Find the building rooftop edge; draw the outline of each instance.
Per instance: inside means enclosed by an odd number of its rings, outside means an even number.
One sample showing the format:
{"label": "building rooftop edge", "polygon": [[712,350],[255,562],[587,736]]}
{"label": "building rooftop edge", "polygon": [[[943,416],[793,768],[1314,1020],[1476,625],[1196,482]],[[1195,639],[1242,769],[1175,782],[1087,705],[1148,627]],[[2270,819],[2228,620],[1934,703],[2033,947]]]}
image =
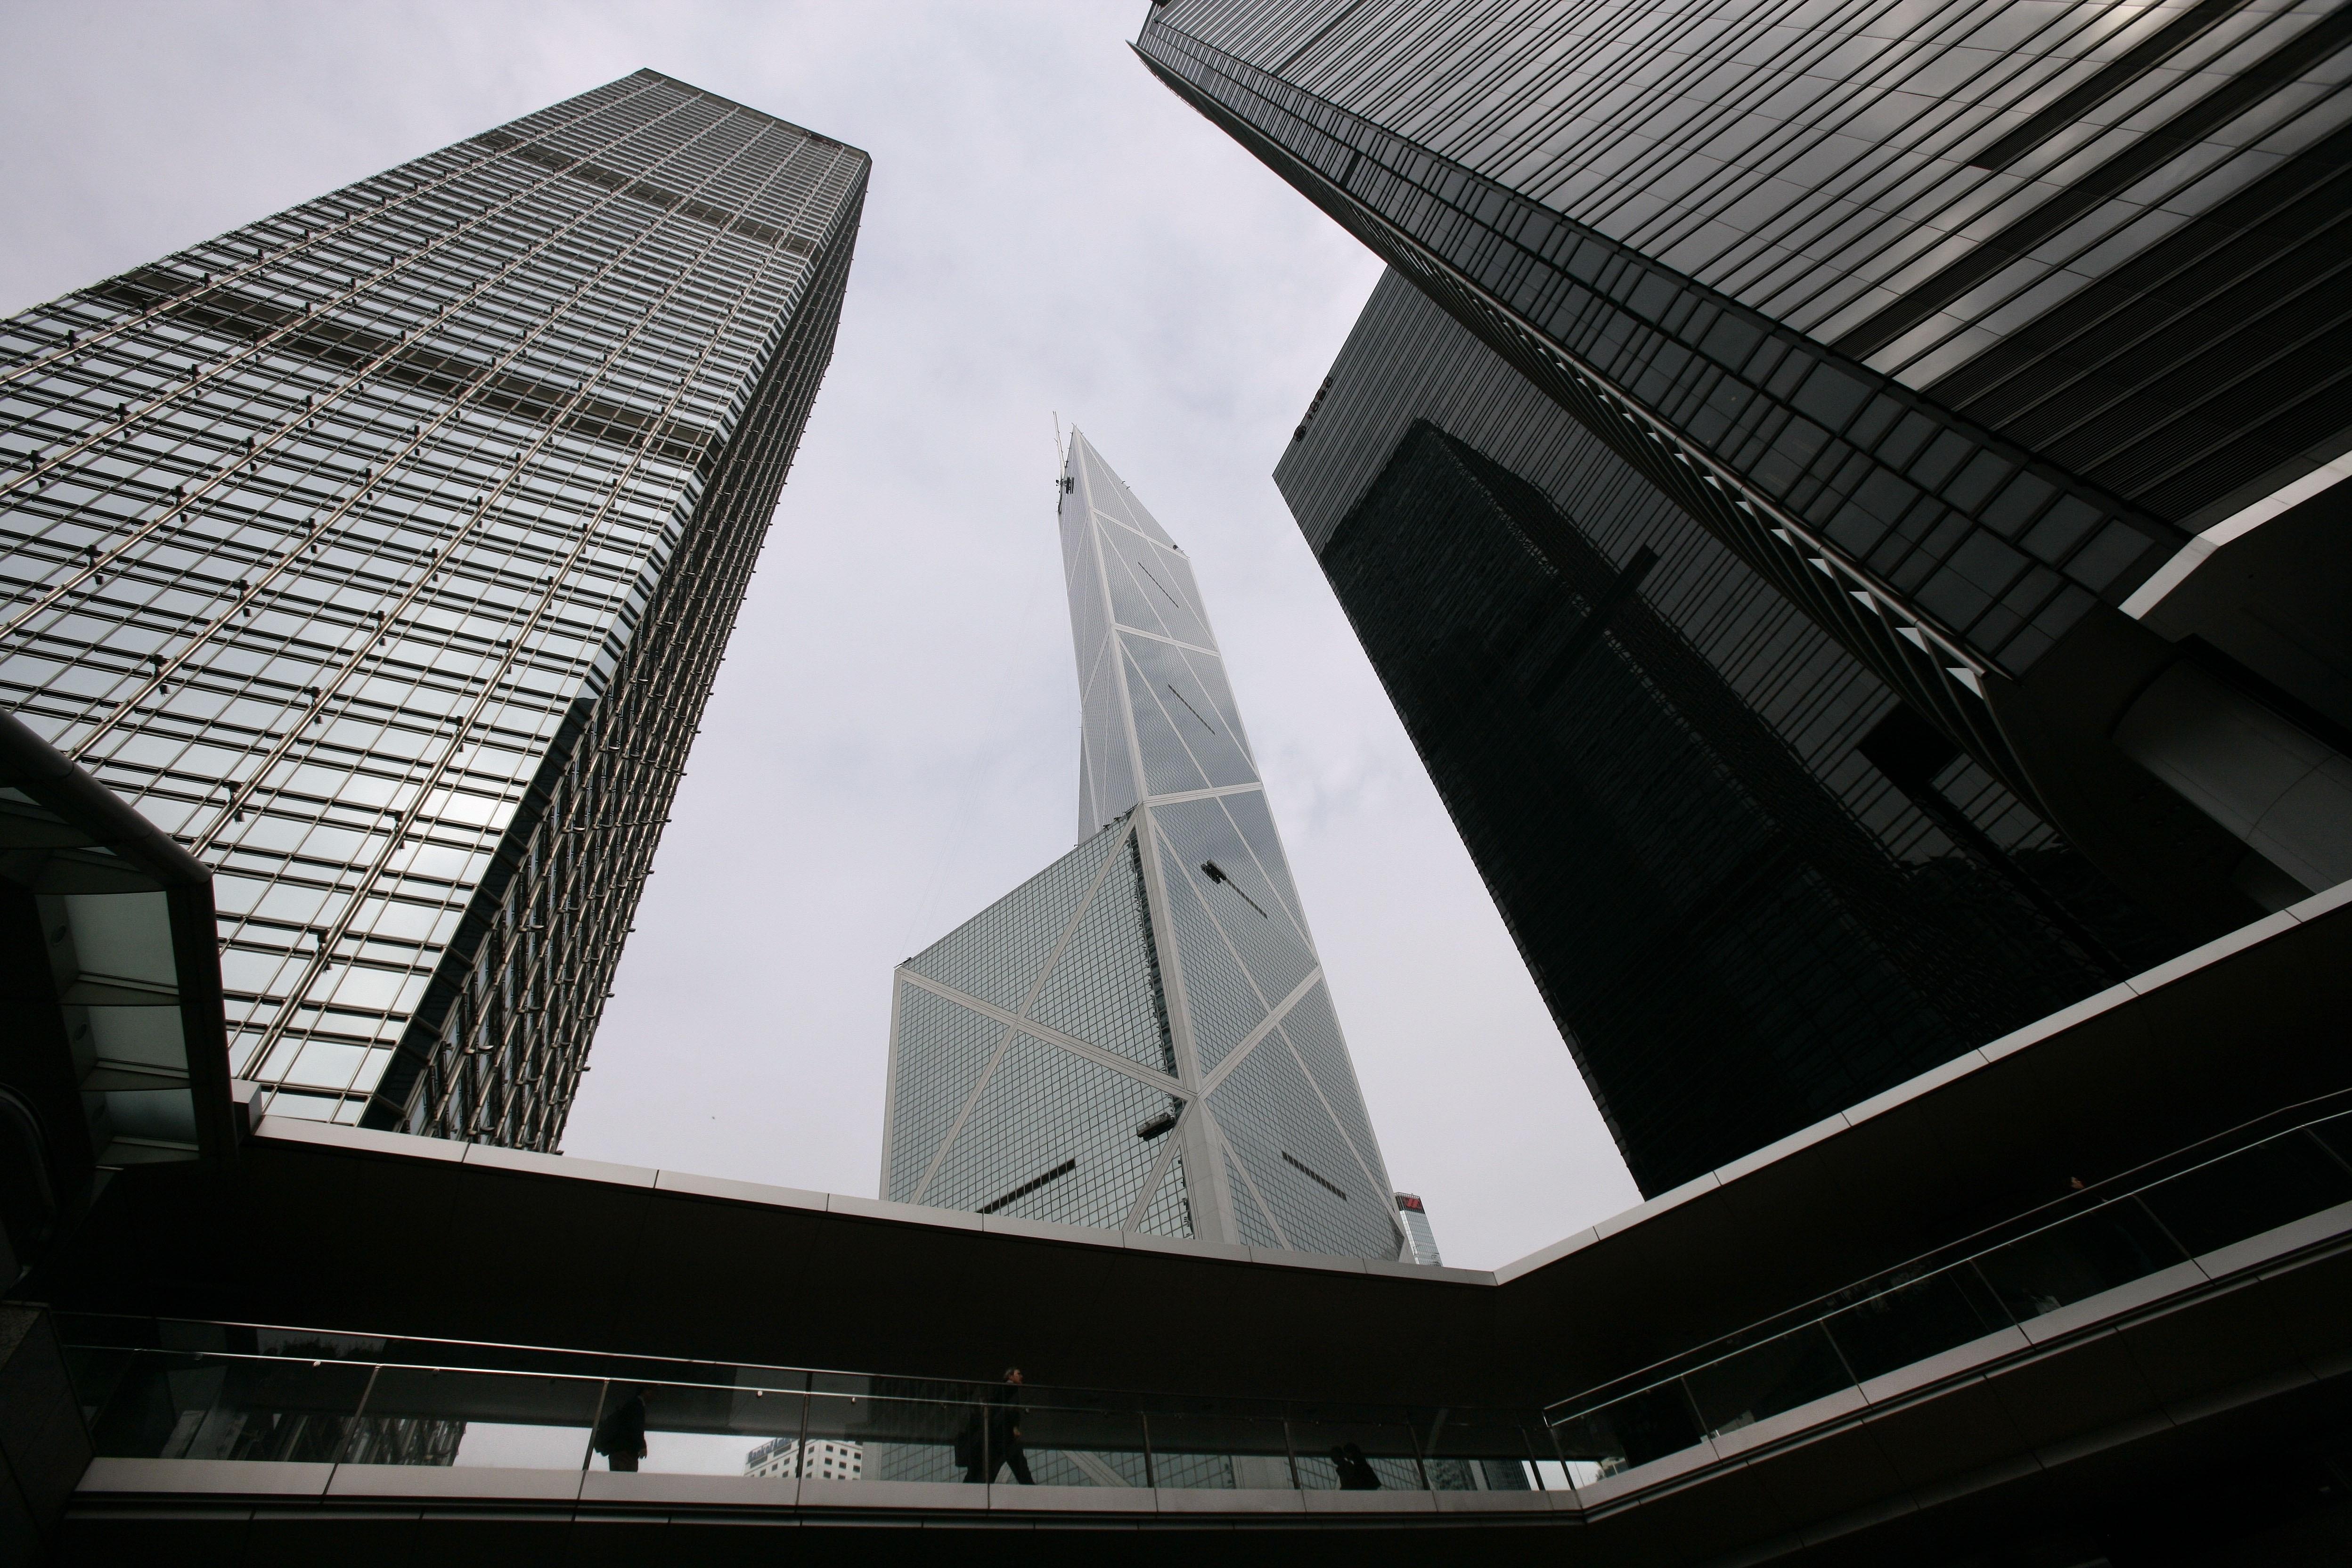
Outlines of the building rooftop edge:
{"label": "building rooftop edge", "polygon": [[278,1116],[264,1116],[253,1133],[257,1139],[394,1157],[451,1162],[481,1168],[771,1207],[792,1208],[861,1220],[950,1229],[1108,1250],[1144,1251],[1238,1263],[1474,1286],[1504,1286],[1607,1238],[1741,1181],[2033,1046],[2039,1045],[2352,904],[2352,882],[2346,882],[2060,1011],[1668,1192],[1590,1226],[1494,1270],[1415,1265],[1104,1231],[659,1169],[348,1127]]}
{"label": "building rooftop edge", "polygon": [[770,111],[711,90],[696,83],[650,67],[643,67],[630,76],[649,76],[691,90],[711,100],[729,104],[856,153],[871,164],[873,156],[866,150],[831,135]]}

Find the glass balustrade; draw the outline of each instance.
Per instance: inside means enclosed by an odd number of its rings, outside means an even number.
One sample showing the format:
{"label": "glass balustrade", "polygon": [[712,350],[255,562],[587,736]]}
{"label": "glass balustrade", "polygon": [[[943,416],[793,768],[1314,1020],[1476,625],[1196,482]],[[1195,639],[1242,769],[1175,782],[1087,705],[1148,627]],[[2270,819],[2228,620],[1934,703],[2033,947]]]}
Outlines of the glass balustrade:
{"label": "glass balustrade", "polygon": [[896,1481],[1125,1488],[1309,1489],[1377,1489],[1537,1491],[1563,1485],[1557,1463],[1539,1474],[1543,1427],[1538,1413],[1286,1405],[1279,1402],[1139,1399],[1087,1390],[967,1384],[755,1367],[632,1363],[591,1375],[594,1357],[529,1350],[515,1359],[583,1367],[578,1373],[479,1366],[503,1347],[335,1336],[331,1340],[261,1328],[62,1315],[69,1361],[100,1457],[614,1470],[846,1483]]}
{"label": "glass balustrade", "polygon": [[457,1342],[399,1340],[259,1326],[57,1314],[58,1327],[100,1457],[643,1472],[830,1483],[845,1489],[883,1481],[1120,1488],[1543,1491],[1580,1486],[1680,1455],[1699,1459],[1793,1431],[1901,1385],[1883,1381],[1996,1334],[2021,1344],[2039,1319],[2196,1258],[2228,1265],[2226,1247],[2352,1202],[2352,1111],[2273,1131],[2257,1126],[2219,1153],[2210,1146],[2070,1197],[2008,1226],[1548,1409],[1442,1408],[1165,1396],[627,1357]]}
{"label": "glass balustrade", "polygon": [[1869,1394],[1875,1381],[2059,1310],[2352,1201],[2352,1113],[2339,1113],[2218,1153],[2207,1149],[2182,1168],[2118,1191],[2085,1190],[1997,1242],[1953,1258],[1907,1266],[1659,1366],[1549,1408],[1551,1436],[1562,1459],[1599,1479],[1714,1445],[1717,1452],[1742,1429],[1840,1395]]}

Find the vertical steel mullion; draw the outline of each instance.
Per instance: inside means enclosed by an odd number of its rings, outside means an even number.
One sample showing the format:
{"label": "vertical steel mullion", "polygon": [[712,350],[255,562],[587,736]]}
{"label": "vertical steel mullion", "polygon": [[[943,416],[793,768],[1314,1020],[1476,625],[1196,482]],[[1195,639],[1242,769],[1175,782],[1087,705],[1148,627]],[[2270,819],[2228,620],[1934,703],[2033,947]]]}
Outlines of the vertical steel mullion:
{"label": "vertical steel mullion", "polygon": [[[809,1430],[813,1414],[814,1389],[804,1386],[799,1394],[801,1408],[793,1461],[794,1479],[805,1479],[807,1448],[809,1441]],[[803,1373],[803,1384],[807,1384],[809,1380]]]}
{"label": "vertical steel mullion", "polygon": [[1403,1423],[1412,1447],[1415,1468],[1423,1490],[1433,1490],[1423,1458],[1423,1450],[1420,1436],[1410,1418]]}
{"label": "vertical steel mullion", "polygon": [[602,1426],[612,1389],[611,1379],[600,1379],[594,1415],[583,1447],[583,1453],[580,1468],[583,1471],[592,1469],[594,1452],[594,1443],[597,1428]]}
{"label": "vertical steel mullion", "polygon": [[2142,1193],[2164,1183],[2151,1184],[2151,1188],[2129,1194],[2129,1200],[2158,1229],[2179,1254],[2182,1260],[2189,1259],[2194,1256],[2174,1233],[2146,1202]]}
{"label": "vertical steel mullion", "polygon": [[1850,1359],[1829,1325],[1829,1318],[1837,1314],[1832,1313],[1814,1320],[1814,1326],[1818,1327],[1831,1346],[1848,1379],[1850,1387],[1859,1388],[1862,1380],[1856,1373]]}
{"label": "vertical steel mullion", "polygon": [[1973,1257],[1966,1260],[1965,1266],[1975,1275],[1986,1294],[2012,1328],[2018,1325],[2018,1319],[2000,1293],[1983,1274],[1978,1259]]}
{"label": "vertical steel mullion", "polygon": [[[1523,1420],[1518,1424],[1524,1451],[1536,1490],[1546,1491],[1550,1489],[1546,1484],[1540,1468],[1542,1461]],[[1539,1411],[1536,1417],[1553,1439],[1552,1444],[1555,1458],[1560,1465],[1564,1484],[1567,1477],[1565,1459],[1559,1459],[1556,1438],[1549,1421]]]}
{"label": "vertical steel mullion", "polygon": [[346,1428],[343,1442],[339,1447],[337,1463],[356,1462],[348,1458],[349,1450],[357,1440],[360,1430],[359,1423],[369,1414],[368,1408],[383,1363],[378,1363],[372,1365],[361,1395],[351,1417],[352,1426]]}
{"label": "vertical steel mullion", "polygon": [[1689,1385],[1686,1374],[1677,1373],[1672,1381],[1683,1394],[1686,1406],[1693,1415],[1701,1441],[1711,1443],[1711,1432],[1706,1414]]}

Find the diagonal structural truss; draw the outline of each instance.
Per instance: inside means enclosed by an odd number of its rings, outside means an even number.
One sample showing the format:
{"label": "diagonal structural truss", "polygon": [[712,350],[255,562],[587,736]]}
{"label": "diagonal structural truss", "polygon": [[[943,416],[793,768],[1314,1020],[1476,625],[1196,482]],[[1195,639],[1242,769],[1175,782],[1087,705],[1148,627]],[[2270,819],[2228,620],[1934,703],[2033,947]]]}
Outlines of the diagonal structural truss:
{"label": "diagonal structural truss", "polygon": [[1401,1249],[1384,1165],[1188,557],[1084,437],[1074,434],[1057,501],[1081,690],[1080,844],[1053,865],[898,968],[881,1189],[891,1199],[1030,1219],[1336,1255],[1396,1258]]}

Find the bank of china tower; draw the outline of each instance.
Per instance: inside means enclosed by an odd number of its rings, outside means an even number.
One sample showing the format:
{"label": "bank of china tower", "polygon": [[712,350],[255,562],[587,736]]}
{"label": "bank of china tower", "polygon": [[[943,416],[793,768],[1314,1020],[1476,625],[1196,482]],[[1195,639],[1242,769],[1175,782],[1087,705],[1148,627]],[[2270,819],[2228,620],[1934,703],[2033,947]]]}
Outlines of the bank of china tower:
{"label": "bank of china tower", "polygon": [[1073,435],[1057,501],[1082,701],[1079,844],[1066,856],[897,969],[882,1191],[892,1200],[1080,1226],[1343,1256],[1396,1258],[1402,1245],[1390,1209],[1391,1186],[1189,559],[1085,438]]}

